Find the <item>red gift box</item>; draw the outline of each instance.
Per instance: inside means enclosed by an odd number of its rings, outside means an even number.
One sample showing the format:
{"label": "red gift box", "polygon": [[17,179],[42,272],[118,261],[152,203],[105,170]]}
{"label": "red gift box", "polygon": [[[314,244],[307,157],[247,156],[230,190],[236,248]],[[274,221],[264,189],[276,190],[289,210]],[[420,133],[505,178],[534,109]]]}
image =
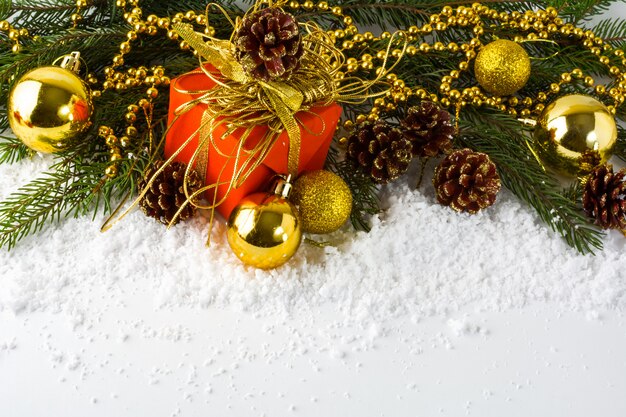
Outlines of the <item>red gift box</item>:
{"label": "red gift box", "polygon": [[[301,129],[301,144],[298,169],[298,173],[322,169],[342,110],[340,106],[334,103],[327,106],[314,107],[305,112],[298,112],[295,117],[308,129]],[[231,190],[223,203],[215,209],[226,218],[243,197],[255,192],[264,190],[276,173],[287,174],[289,142],[287,132],[283,131],[266,157],[239,187]],[[222,139],[227,128],[224,123],[217,123],[213,133],[214,143],[218,150],[209,144],[208,160],[205,185],[229,182],[229,174],[235,172],[235,159],[227,157],[235,154],[244,129],[239,129]],[[199,128],[206,105],[201,103],[179,117],[166,135],[165,155],[168,159]],[[175,120],[175,109],[199,96],[186,94],[176,90],[193,91],[208,90],[215,87],[215,83],[203,73],[190,73],[182,76],[172,81],[170,90],[169,123]],[[197,133],[189,143],[176,157],[176,161],[188,163],[198,146],[199,135]],[[244,146],[249,149],[253,148],[268,130],[267,126],[259,125],[254,127]],[[228,184],[223,184],[217,187],[217,201],[221,200],[228,191]],[[238,162],[237,168],[242,167],[251,156],[245,152]],[[206,197],[209,202],[214,202],[214,190],[208,190]]]}

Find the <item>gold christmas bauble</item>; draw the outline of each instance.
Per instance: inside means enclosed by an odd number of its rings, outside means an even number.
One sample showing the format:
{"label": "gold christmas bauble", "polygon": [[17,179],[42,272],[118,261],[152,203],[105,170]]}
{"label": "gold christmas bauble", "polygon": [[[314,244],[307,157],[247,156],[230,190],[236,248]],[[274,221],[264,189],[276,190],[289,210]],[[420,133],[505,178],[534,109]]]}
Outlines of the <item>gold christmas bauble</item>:
{"label": "gold christmas bauble", "polygon": [[596,166],[606,163],[611,156],[614,147],[617,141],[617,129],[615,119],[605,105],[592,97],[579,94],[573,94],[560,97],[547,105],[537,121],[537,125],[534,132],[534,146],[541,160],[547,165],[561,173],[574,176],[586,175]]}
{"label": "gold christmas bauble", "polygon": [[264,193],[256,193],[244,198],[232,212],[228,222],[227,238],[231,248],[237,257],[246,264],[263,269],[271,269],[280,266],[289,260],[296,252],[300,244],[302,236],[301,224],[298,212],[294,205],[283,196]]}
{"label": "gold christmas bauble", "polygon": [[14,134],[26,145],[36,151],[47,153],[53,153],[66,149],[79,135],[87,130],[91,124],[90,120],[93,110],[91,95],[89,89],[76,73],[68,69],[55,66],[48,66],[35,69],[27,73],[18,81],[9,95],[8,108],[8,118]]}
{"label": "gold christmas bauble", "polygon": [[306,173],[300,176],[295,183],[291,199],[298,208],[302,221],[302,228],[304,232],[318,234],[330,233],[340,228],[350,216],[352,208],[352,195],[348,186],[340,177],[333,173],[325,170],[319,170]]}
{"label": "gold christmas bauble", "polygon": [[483,89],[496,96],[503,96],[512,95],[524,86],[528,80],[531,70],[531,64],[530,59],[526,51],[517,43],[512,41],[500,39],[490,43],[482,47],[476,57],[474,65],[474,72],[477,80]]}

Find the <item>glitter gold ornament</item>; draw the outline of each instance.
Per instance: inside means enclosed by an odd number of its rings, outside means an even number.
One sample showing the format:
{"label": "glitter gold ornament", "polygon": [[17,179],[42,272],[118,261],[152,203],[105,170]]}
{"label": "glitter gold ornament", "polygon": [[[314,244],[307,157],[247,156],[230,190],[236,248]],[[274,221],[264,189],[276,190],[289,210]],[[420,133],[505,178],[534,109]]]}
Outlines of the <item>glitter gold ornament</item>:
{"label": "glitter gold ornament", "polygon": [[526,84],[530,75],[531,67],[530,59],[524,48],[515,42],[501,39],[490,43],[480,49],[475,61],[474,68],[474,73],[479,84],[487,91],[496,96],[506,96],[514,94]]}
{"label": "glitter gold ornament", "polygon": [[228,222],[227,238],[231,248],[237,257],[243,262],[248,265],[263,269],[271,269],[282,265],[290,259],[296,252],[301,242],[302,234],[300,217],[296,208],[287,198],[291,185],[287,182],[279,182],[274,193],[256,193],[244,198],[232,212]]}
{"label": "glitter gold ornament", "polygon": [[294,185],[294,190],[291,200],[298,206],[302,221],[302,230],[308,233],[321,234],[330,233],[340,228],[350,216],[352,208],[352,195],[348,186],[340,177],[333,173],[325,170],[307,172],[298,178]]}
{"label": "glitter gold ornament", "polygon": [[537,121],[537,125],[534,132],[534,145],[541,160],[547,165],[561,173],[574,176],[586,175],[597,166],[606,163],[611,156],[614,147],[617,141],[617,129],[614,117],[603,103],[589,96],[578,94],[573,94],[560,97],[545,107]]}
{"label": "glitter gold ornament", "polygon": [[93,110],[91,94],[85,82],[78,77],[77,72],[80,66],[80,55],[77,51],[64,57],[61,66],[46,66],[35,69],[25,74],[16,84],[9,96],[8,107],[8,117],[10,125],[15,135],[26,145],[36,151],[47,153],[55,153],[65,149],[92,125],[90,121]]}

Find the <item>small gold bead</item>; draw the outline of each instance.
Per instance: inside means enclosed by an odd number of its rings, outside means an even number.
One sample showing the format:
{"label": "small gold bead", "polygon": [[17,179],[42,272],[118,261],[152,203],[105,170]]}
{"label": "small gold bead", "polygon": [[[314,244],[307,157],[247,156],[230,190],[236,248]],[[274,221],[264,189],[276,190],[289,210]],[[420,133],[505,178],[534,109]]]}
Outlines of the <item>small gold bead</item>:
{"label": "small gold bead", "polygon": [[115,64],[117,66],[123,65],[124,64],[124,60],[123,56],[119,55],[117,55],[113,57],[113,64]]}
{"label": "small gold bead", "polygon": [[190,48],[190,47],[189,43],[185,40],[184,40],[179,43],[180,50],[189,50]]}
{"label": "small gold bead", "polygon": [[458,66],[460,71],[466,71],[469,67],[469,63],[466,61],[461,61]]}
{"label": "small gold bead", "polygon": [[13,52],[11,53],[17,53],[21,52],[22,47],[20,46],[22,45],[15,43],[17,44],[12,45],[11,51]]}
{"label": "small gold bead", "polygon": [[97,90],[92,90],[91,92],[91,96],[94,98],[100,98],[101,96],[101,91]]}
{"label": "small gold bead", "polygon": [[359,124],[364,123],[367,119],[366,115],[360,114],[356,117],[356,123]]}
{"label": "small gold bead", "polygon": [[131,51],[131,47],[129,43],[130,42],[122,42],[120,45],[120,51],[122,54],[126,54],[130,52]]}
{"label": "small gold bead", "polygon": [[601,56],[599,59],[600,63],[604,64],[605,65],[609,64],[610,62],[609,58],[606,56]]}
{"label": "small gold bead", "polygon": [[335,15],[339,16],[343,14],[343,9],[339,6],[334,6],[333,8],[332,6],[331,12]]}
{"label": "small gold bead", "polygon": [[614,66],[612,66],[609,70],[609,72],[613,75],[618,75],[620,73],[620,69],[618,67]]}
{"label": "small gold bead", "polygon": [[581,78],[583,75],[582,69],[576,68],[571,73],[572,76],[576,78]]}
{"label": "small gold bead", "polygon": [[430,34],[433,30],[432,26],[430,24],[426,24],[422,26],[421,31],[423,33]]}
{"label": "small gold bead", "polygon": [[450,43],[449,43],[447,47],[449,51],[453,53],[457,53],[459,51],[459,47],[457,43],[452,42]]}
{"label": "small gold bead", "polygon": [[147,90],[147,94],[149,97],[154,99],[154,98],[158,97],[159,92],[158,91],[157,89],[152,87]]}
{"label": "small gold bead", "polygon": [[117,177],[118,169],[116,165],[109,165],[105,170],[105,175],[110,178],[114,178],[116,175]]}
{"label": "small gold bead", "polygon": [[295,10],[299,9],[300,5],[299,2],[295,1],[291,1],[290,0],[289,5],[290,8]]}
{"label": "small gold bead", "polygon": [[444,107],[449,107],[451,103],[449,99],[447,97],[443,97],[440,101],[441,105]]}
{"label": "small gold bead", "polygon": [[510,105],[514,107],[518,105],[519,101],[517,97],[512,97],[508,99],[509,106]]}
{"label": "small gold bead", "polygon": [[550,85],[550,89],[552,93],[558,93],[560,91],[560,87],[559,84],[555,83],[553,83]]}
{"label": "small gold bead", "polygon": [[168,38],[173,40],[177,40],[179,37],[178,33],[177,32],[173,30],[169,30],[167,34]]}
{"label": "small gold bead", "polygon": [[157,22],[158,27],[165,29],[168,29],[170,25],[170,19],[166,17],[164,18],[159,18]]}
{"label": "small gold bead", "polygon": [[105,90],[109,90],[115,88],[115,83],[112,81],[108,80],[103,83],[103,89]]}
{"label": "small gold bead", "polygon": [[430,52],[431,48],[431,45],[427,43],[421,43],[419,46],[419,50],[424,53],[426,53]]}
{"label": "small gold bead", "polygon": [[126,113],[125,118],[128,123],[135,123],[137,119],[137,117],[134,113],[130,112],[128,113]]}
{"label": "small gold bead", "polygon": [[606,93],[606,87],[603,85],[597,85],[595,88],[595,93],[601,95]]}
{"label": "small gold bead", "polygon": [[116,146],[119,142],[118,138],[114,135],[110,134],[107,136],[105,141],[108,146]]}
{"label": "small gold bead", "polygon": [[584,81],[585,85],[590,87],[594,85],[595,81],[591,76],[585,76]]}
{"label": "small gold bead", "polygon": [[528,117],[532,114],[531,113],[529,109],[522,109],[520,113],[520,116],[524,118]]}
{"label": "small gold bead", "polygon": [[110,127],[103,125],[98,128],[98,135],[103,138],[105,138],[112,133],[112,129]]}
{"label": "small gold bead", "polygon": [[567,73],[563,73],[562,75],[561,73],[561,80],[566,83],[570,83],[572,81],[572,77],[571,74]]}

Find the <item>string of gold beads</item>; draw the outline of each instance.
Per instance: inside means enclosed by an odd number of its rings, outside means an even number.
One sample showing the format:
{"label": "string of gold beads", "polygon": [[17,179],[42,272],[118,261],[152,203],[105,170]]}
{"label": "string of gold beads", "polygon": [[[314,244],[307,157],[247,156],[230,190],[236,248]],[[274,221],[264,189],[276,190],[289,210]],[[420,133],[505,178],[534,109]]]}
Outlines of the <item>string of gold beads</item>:
{"label": "string of gold beads", "polygon": [[29,32],[26,28],[19,29],[12,25],[6,20],[2,20],[0,23],[0,33],[4,33],[13,44],[11,48],[13,53],[19,53],[22,47],[19,39],[30,37]]}
{"label": "string of gold beads", "polygon": [[76,11],[71,16],[71,20],[73,24],[73,26],[75,29],[82,20],[83,20],[83,16],[82,14],[84,11],[89,5],[89,4],[88,0],[76,0],[75,7],[76,5]]}

